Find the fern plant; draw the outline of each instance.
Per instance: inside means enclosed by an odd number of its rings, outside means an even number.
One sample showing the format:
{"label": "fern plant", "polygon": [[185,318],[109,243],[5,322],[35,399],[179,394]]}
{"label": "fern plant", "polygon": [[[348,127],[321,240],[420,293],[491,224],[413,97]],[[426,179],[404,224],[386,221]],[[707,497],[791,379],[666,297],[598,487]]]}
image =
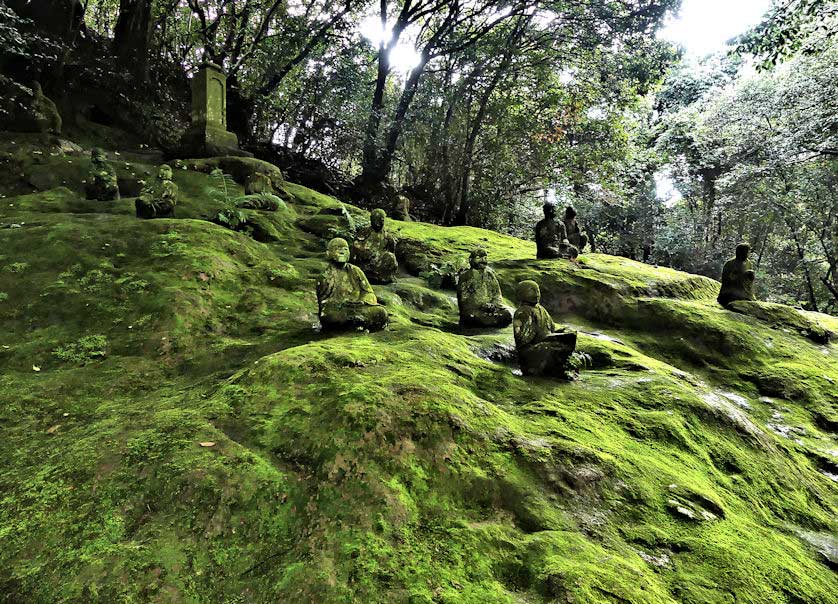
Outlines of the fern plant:
{"label": "fern plant", "polygon": [[222,204],[222,208],[215,217],[216,221],[234,230],[240,228],[242,224],[247,223],[247,213],[242,209],[237,206],[237,202],[238,196],[235,195],[235,182],[231,175],[223,173],[220,169],[216,168],[210,172],[210,176],[212,187],[209,192],[211,198]]}

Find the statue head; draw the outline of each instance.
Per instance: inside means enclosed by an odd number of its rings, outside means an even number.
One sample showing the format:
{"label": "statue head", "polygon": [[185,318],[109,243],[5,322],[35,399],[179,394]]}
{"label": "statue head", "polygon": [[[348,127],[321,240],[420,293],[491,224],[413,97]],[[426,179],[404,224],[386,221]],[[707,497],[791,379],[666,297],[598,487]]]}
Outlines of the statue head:
{"label": "statue head", "polygon": [[574,219],[577,215],[577,210],[572,206],[567,206],[565,210],[565,218],[568,219]]}
{"label": "statue head", "polygon": [[534,281],[530,280],[526,280],[521,282],[517,285],[516,294],[520,304],[530,305],[534,306],[540,303],[541,295],[539,285]]}
{"label": "statue head", "polygon": [[747,260],[748,256],[750,252],[750,245],[746,243],[739,243],[736,248],[736,260],[743,261]]}
{"label": "statue head", "polygon": [[172,180],[173,176],[172,168],[166,164],[162,164],[164,165],[159,166],[157,178],[160,180]]}
{"label": "statue head", "polygon": [[376,231],[381,231],[384,226],[386,215],[385,210],[378,208],[373,210],[370,215],[370,220],[372,228]]}
{"label": "statue head", "polygon": [[482,248],[476,248],[470,252],[469,260],[470,266],[475,269],[479,269],[480,270],[485,269],[488,264],[488,258],[487,251]]}
{"label": "statue head", "polygon": [[334,238],[327,244],[327,256],[330,261],[334,263],[343,265],[349,261],[350,253],[350,249],[346,240],[342,238]]}
{"label": "statue head", "polygon": [[551,219],[555,217],[556,208],[555,204],[551,203],[545,203],[543,206],[543,210],[545,218]]}

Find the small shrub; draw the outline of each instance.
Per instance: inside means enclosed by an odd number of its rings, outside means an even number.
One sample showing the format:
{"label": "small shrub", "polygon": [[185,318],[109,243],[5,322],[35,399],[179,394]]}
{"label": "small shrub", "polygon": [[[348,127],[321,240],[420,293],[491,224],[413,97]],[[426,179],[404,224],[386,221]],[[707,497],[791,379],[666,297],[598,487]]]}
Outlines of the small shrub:
{"label": "small shrub", "polygon": [[10,272],[18,274],[24,272],[28,268],[29,264],[25,262],[16,262],[7,266],[6,269]]}
{"label": "small shrub", "polygon": [[63,361],[75,364],[84,365],[94,360],[100,359],[106,356],[109,344],[107,338],[103,335],[84,336],[76,342],[56,348],[53,352],[54,356]]}

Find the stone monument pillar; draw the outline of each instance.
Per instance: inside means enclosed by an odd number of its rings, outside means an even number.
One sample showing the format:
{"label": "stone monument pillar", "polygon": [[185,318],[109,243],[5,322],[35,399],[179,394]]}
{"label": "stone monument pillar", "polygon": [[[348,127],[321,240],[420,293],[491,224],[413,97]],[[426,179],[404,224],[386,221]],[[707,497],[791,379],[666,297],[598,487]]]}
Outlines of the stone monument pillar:
{"label": "stone monument pillar", "polygon": [[227,115],[226,76],[221,67],[212,63],[204,62],[191,80],[192,110],[191,125],[184,135],[181,144],[181,152],[184,156],[193,158],[231,155],[241,156],[250,154],[239,150],[237,137],[234,133],[227,131]]}

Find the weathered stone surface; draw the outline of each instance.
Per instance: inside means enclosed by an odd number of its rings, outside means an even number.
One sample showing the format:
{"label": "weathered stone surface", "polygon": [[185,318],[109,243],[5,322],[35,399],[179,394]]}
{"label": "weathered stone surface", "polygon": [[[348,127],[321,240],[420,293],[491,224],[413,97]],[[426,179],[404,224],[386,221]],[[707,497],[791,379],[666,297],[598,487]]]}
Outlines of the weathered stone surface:
{"label": "weathered stone surface", "polygon": [[149,219],[158,218],[173,218],[178,196],[178,187],[172,180],[172,170],[170,166],[164,164],[159,167],[157,178],[145,186],[135,203],[137,217]]}
{"label": "weathered stone surface", "polygon": [[43,94],[40,83],[36,81],[30,84],[31,90],[23,85],[0,77],[0,85],[3,90],[0,96],[0,101],[4,111],[0,112],[0,130],[24,133],[35,133],[41,135],[40,143],[48,143],[51,136],[60,135],[62,130],[62,118],[54,102]]}
{"label": "weathered stone surface", "polygon": [[512,322],[512,315],[510,311],[503,303],[502,294],[498,280],[492,269],[488,267],[488,261],[487,252],[483,249],[479,248],[472,251],[469,259],[470,267],[460,274],[457,289],[457,293],[460,315],[460,323],[465,326],[486,327],[506,327]]}
{"label": "weathered stone surface", "polygon": [[274,194],[274,188],[270,176],[263,172],[255,172],[250,174],[245,178],[244,187],[246,195],[263,194],[261,193]]}
{"label": "weathered stone surface", "polygon": [[565,213],[562,221],[566,231],[568,242],[580,252],[583,251],[588,241],[587,235],[581,233],[581,230],[576,220],[577,212],[573,206],[569,206],[565,209]]}
{"label": "weathered stone surface", "polygon": [[567,362],[576,347],[577,335],[575,331],[558,332],[550,314],[540,303],[540,289],[535,281],[523,281],[518,285],[517,294],[520,306],[516,311],[513,321],[513,329],[521,370],[524,375],[565,377],[567,373]]}
{"label": "weathered stone surface", "polygon": [[46,134],[60,135],[62,130],[62,119],[54,102],[43,94],[41,86],[39,82],[33,82],[33,91],[34,95],[32,103],[32,109],[39,132]]}
{"label": "weathered stone surface", "polygon": [[247,195],[238,201],[236,205],[240,208],[247,209],[252,209],[266,211],[275,211],[285,203],[275,195],[267,193],[258,194]]}
{"label": "weathered stone surface", "polygon": [[383,329],[389,321],[388,313],[378,302],[375,294],[362,270],[348,262],[350,256],[349,245],[344,239],[336,238],[330,241],[327,248],[327,255],[330,265],[317,281],[317,296],[320,321],[323,329],[333,330],[350,328],[365,329],[372,331]]}
{"label": "weathered stone surface", "polygon": [[412,221],[410,214],[411,204],[410,199],[403,195],[399,195],[396,200],[395,206],[392,215],[393,219],[403,221]]}
{"label": "weathered stone surface", "polygon": [[717,300],[721,305],[725,306],[732,302],[739,300],[755,300],[753,289],[755,274],[752,263],[747,259],[751,249],[747,243],[737,245],[735,258],[728,260],[723,267],[720,292]]}
{"label": "weathered stone surface", "polygon": [[579,250],[569,242],[565,226],[563,222],[556,220],[555,213],[555,204],[547,204],[543,205],[544,218],[538,222],[535,228],[535,237],[537,248],[537,259],[568,258],[574,259],[578,256]]}
{"label": "weathered stone surface", "polygon": [[88,175],[85,185],[85,190],[87,199],[93,199],[101,201],[105,201],[119,199],[119,188],[116,173],[112,166],[108,163],[107,158],[103,150],[99,148],[93,148],[91,152],[91,169]]}
{"label": "weathered stone surface", "polygon": [[836,333],[828,328],[825,323],[818,322],[817,317],[821,316],[826,317],[817,313],[805,312],[786,305],[750,300],[736,300],[727,304],[727,308],[735,312],[754,317],[778,329],[790,329],[818,344],[827,344],[837,338]]}
{"label": "weathered stone surface", "polygon": [[235,182],[246,186],[248,179],[257,174],[262,174],[268,177],[275,191],[279,189],[284,182],[283,174],[279,168],[268,162],[254,158],[237,156],[224,156],[220,157],[185,159],[181,161],[188,169],[208,174],[218,168],[225,174],[231,175]]}
{"label": "weathered stone surface", "polygon": [[394,237],[390,235],[385,225],[385,212],[380,209],[376,209],[371,212],[370,218],[371,224],[358,232],[352,247],[352,262],[356,263],[365,273],[371,282],[384,284],[394,282],[398,269],[398,263],[395,255],[396,241]]}
{"label": "weathered stone surface", "polygon": [[181,154],[185,157],[206,157],[235,155],[250,156],[250,154],[239,149],[237,136],[227,130],[227,109],[226,76],[220,66],[210,63],[203,63],[193,77],[191,85],[192,95],[192,121],[191,125],[181,140]]}

